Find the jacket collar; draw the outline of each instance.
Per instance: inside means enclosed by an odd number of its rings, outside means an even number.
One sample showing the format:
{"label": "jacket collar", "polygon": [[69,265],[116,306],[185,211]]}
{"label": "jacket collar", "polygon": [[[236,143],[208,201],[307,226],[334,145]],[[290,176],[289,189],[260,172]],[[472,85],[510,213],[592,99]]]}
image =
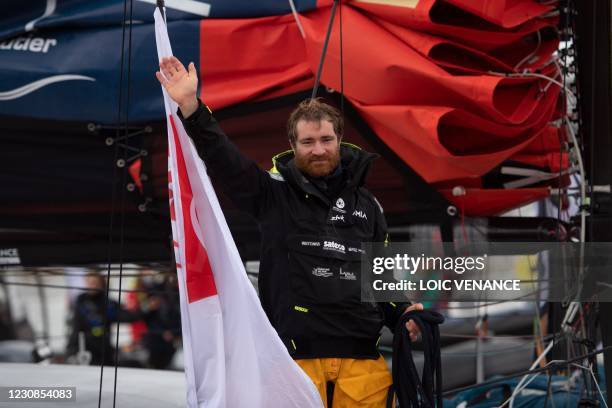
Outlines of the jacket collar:
{"label": "jacket collar", "polygon": [[[341,142],[340,152],[343,175],[346,180],[346,188],[355,188],[363,185],[372,162],[378,155],[364,151],[359,147],[353,144]],[[279,173],[290,183],[307,194],[311,194],[320,198],[325,202],[329,204],[329,199],[324,196],[296,167],[294,161],[294,154],[292,150],[288,150],[272,157],[273,167],[270,172],[275,173]]]}

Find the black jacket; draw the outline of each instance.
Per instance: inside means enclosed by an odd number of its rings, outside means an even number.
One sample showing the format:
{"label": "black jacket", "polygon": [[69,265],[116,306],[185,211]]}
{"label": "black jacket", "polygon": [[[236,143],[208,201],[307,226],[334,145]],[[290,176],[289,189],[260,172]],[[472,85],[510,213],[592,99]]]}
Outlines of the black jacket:
{"label": "black jacket", "polygon": [[348,357],[353,358],[378,358],[376,346],[383,323],[392,328],[405,308],[405,304],[361,302],[361,242],[384,241],[386,236],[386,223],[380,206],[374,197],[363,186],[366,175],[375,155],[364,151],[355,146],[343,143],[341,149],[341,181],[338,195],[325,190],[320,181],[309,180],[294,166],[292,150],[273,158],[274,168],[269,172],[260,169],[255,162],[243,156],[225,135],[207,108],[201,103],[199,109],[183,123],[207,169],[209,175],[239,208],[253,215],[259,221],[261,233],[261,259],[259,275],[259,289],[261,302],[268,317],[294,358]]}

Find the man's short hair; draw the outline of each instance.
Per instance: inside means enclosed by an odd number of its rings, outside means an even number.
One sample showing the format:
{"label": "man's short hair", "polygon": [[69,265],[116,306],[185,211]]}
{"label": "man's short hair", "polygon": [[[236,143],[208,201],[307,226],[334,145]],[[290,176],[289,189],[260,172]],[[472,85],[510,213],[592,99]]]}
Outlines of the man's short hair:
{"label": "man's short hair", "polygon": [[342,137],[344,128],[344,122],[341,113],[334,107],[323,102],[320,97],[315,99],[309,99],[302,101],[291,114],[287,123],[287,131],[290,144],[293,146],[297,140],[297,123],[301,120],[312,122],[319,122],[322,120],[327,120],[331,122],[335,133],[340,141]]}

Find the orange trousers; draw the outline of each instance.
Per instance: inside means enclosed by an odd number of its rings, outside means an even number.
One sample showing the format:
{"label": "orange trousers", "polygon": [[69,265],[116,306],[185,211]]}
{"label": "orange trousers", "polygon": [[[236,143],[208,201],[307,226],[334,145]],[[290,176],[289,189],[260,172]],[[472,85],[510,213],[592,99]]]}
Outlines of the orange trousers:
{"label": "orange trousers", "polygon": [[[392,383],[392,378],[384,359],[381,355],[377,360],[367,359],[333,358],[307,359],[299,359],[295,361],[301,367],[312,380],[319,392],[326,408],[385,408],[387,399],[388,389]],[[332,404],[328,404],[327,397],[327,382],[334,382],[333,400]]]}

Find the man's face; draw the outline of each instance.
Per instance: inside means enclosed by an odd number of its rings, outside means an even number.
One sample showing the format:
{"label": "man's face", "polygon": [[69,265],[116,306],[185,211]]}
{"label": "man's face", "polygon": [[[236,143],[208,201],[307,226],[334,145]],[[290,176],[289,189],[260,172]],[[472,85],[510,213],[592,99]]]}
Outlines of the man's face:
{"label": "man's face", "polygon": [[295,163],[298,169],[310,176],[316,178],[329,175],[336,167],[340,160],[340,142],[334,131],[332,123],[327,120],[322,120],[318,122],[313,121],[299,120],[296,125],[297,135],[296,142],[292,146],[295,156]]}

